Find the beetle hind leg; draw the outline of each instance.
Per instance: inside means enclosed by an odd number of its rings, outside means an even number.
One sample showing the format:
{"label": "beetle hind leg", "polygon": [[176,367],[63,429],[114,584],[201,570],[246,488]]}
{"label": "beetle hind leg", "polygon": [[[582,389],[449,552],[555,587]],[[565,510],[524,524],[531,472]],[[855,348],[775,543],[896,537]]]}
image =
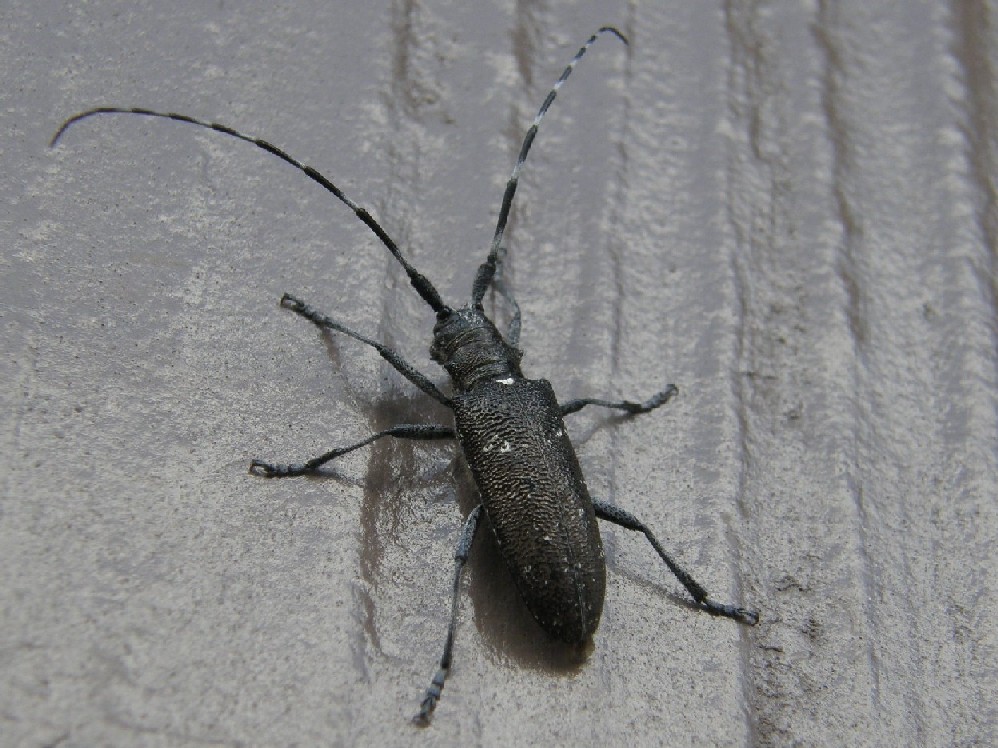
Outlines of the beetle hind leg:
{"label": "beetle hind leg", "polygon": [[635,516],[609,503],[593,500],[596,516],[625,528],[643,533],[661,558],[702,609],[713,615],[725,617],[750,625],[756,625],[759,620],[759,613],[733,605],[720,603],[710,600],[706,590],[668,554],[648,527]]}
{"label": "beetle hind leg", "polygon": [[453,582],[451,613],[444,650],[436,672],[421,703],[419,712],[413,719],[414,723],[420,726],[428,726],[432,714],[441,695],[450,667],[459,609],[460,586],[463,570],[469,557],[471,546],[480,522],[482,507],[480,504],[469,514],[462,531],[455,553],[455,570]]}

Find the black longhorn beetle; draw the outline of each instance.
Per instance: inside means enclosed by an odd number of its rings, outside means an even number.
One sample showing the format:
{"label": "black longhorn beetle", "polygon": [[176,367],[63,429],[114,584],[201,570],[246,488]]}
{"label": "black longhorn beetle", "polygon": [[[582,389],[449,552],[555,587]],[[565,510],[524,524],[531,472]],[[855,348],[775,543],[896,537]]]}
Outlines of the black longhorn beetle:
{"label": "black longhorn beetle", "polygon": [[[170,119],[214,130],[250,143],[282,159],[328,190],[367,225],[404,269],[416,291],[437,315],[430,354],[449,374],[454,392],[449,398],[394,350],[338,323],[287,293],[279,303],[324,330],[335,330],[372,347],[407,380],[454,412],[455,425],[399,424],[349,446],[336,448],[300,464],[275,464],[253,460],[250,473],[269,478],[309,475],[323,464],[384,437],[420,440],[458,439],[482,499],[467,517],[456,550],[450,620],[442,657],[414,721],[426,726],[440,697],[451,664],[462,572],[484,511],[499,550],[528,609],[548,635],[571,644],[587,642],[598,626],[605,595],[605,558],[596,519],[602,519],[642,533],[703,611],[753,625],[760,619],[757,612],[711,600],[705,589],[667,553],[647,526],[627,511],[591,497],[562,418],[591,404],[631,414],[646,413],[667,403],[679,390],[672,384],[643,403],[585,398],[559,403],[549,381],[524,379],[520,367],[520,310],[502,275],[503,236],[521,170],[545,114],[575,66],[601,34],[610,33],[626,44],[626,39],[615,27],[602,27],[583,44],[546,97],[524,139],[504,193],[490,252],[477,271],[469,305],[455,310],[444,303],[434,286],[406,260],[393,240],[368,211],[351,200],[326,177],[269,143],[221,125],[183,115],[138,108],[98,107],[74,115],[59,128],[49,145],[54,147],[70,126],[93,115],[118,113]],[[482,301],[490,285],[511,305],[511,321],[504,337],[486,315]]]}

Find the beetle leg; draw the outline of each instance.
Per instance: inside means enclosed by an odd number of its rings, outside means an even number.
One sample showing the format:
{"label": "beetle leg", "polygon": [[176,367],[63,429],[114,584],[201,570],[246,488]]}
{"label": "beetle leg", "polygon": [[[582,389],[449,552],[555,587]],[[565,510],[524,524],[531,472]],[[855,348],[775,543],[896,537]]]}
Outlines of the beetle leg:
{"label": "beetle leg", "polygon": [[597,517],[614,523],[628,529],[642,532],[665,563],[703,610],[711,614],[730,618],[751,625],[758,623],[759,615],[757,611],[752,611],[732,605],[719,603],[709,600],[706,590],[667,553],[647,526],[632,514],[609,503],[595,500],[593,502]]}
{"label": "beetle leg", "polygon": [[593,405],[625,411],[629,414],[638,414],[648,412],[668,402],[672,397],[678,393],[678,388],[673,384],[669,384],[666,389],[658,393],[648,400],[642,403],[627,401],[608,401],[600,399],[586,398],[573,400],[560,405],[561,415],[564,416],[578,411],[588,405]]}
{"label": "beetle leg", "polygon": [[480,522],[482,506],[478,505],[469,514],[462,531],[455,553],[455,567],[450,620],[444,650],[436,672],[421,704],[419,712],[412,720],[419,726],[429,726],[431,716],[441,695],[445,680],[449,672],[459,609],[460,584],[464,567],[468,559],[471,546]]}
{"label": "beetle leg", "polygon": [[281,306],[298,314],[321,328],[334,330],[347,335],[376,349],[381,356],[407,379],[427,394],[444,405],[450,407],[450,400],[433,384],[431,380],[406,361],[395,351],[380,343],[348,328],[315,310],[304,302],[285,292],[280,302]]}
{"label": "beetle leg", "polygon": [[374,434],[361,441],[351,445],[334,449],[303,463],[279,465],[256,460],[252,461],[249,472],[254,475],[268,478],[298,476],[313,472],[322,465],[331,460],[367,445],[385,436],[418,440],[430,440],[454,438],[456,433],[454,428],[440,425],[424,425],[402,424]]}
{"label": "beetle leg", "polygon": [[496,271],[492,281],[493,288],[505,299],[512,309],[512,314],[507,331],[506,337],[507,343],[517,348],[521,329],[521,311],[518,303],[515,299],[505,279],[505,262],[507,255],[507,248],[503,246],[499,250]]}

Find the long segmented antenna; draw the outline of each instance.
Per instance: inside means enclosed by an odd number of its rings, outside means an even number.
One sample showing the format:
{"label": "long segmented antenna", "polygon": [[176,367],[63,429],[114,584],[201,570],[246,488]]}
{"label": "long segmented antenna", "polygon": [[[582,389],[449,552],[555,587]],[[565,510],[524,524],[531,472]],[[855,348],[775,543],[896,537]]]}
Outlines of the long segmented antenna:
{"label": "long segmented antenna", "polygon": [[495,274],[498,253],[516,190],[520,171],[526,159],[542,120],[556,97],[558,91],[571,74],[575,66],[602,33],[612,33],[626,45],[628,41],[620,31],[613,27],[602,27],[585,42],[565,69],[546,97],[523,140],[517,161],[509,179],[503,196],[496,229],[488,258],[478,269],[472,291],[472,305],[480,308],[483,297]]}
{"label": "long segmented antenna", "polygon": [[142,108],[98,107],[74,115],[62,124],[50,142],[50,147],[54,147],[71,126],[89,117],[104,114],[132,114],[172,120],[190,124],[225,134],[252,144],[276,156],[297,169],[331,193],[354,212],[357,217],[373,232],[402,266],[410,279],[411,284],[419,294],[439,316],[447,315],[452,311],[443,301],[432,283],[406,260],[393,240],[368,211],[351,200],[332,182],[315,169],[297,160],[278,147],[264,140],[243,134],[225,125],[199,120],[183,114],[159,112]]}

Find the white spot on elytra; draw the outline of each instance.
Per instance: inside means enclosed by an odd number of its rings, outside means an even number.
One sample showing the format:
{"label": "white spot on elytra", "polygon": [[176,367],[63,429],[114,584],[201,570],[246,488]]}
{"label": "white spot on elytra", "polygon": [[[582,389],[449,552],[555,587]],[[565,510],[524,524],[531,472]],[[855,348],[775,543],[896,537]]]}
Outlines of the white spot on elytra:
{"label": "white spot on elytra", "polygon": [[511,377],[508,378],[495,380],[497,383],[507,385],[511,385],[514,383],[514,379]]}

